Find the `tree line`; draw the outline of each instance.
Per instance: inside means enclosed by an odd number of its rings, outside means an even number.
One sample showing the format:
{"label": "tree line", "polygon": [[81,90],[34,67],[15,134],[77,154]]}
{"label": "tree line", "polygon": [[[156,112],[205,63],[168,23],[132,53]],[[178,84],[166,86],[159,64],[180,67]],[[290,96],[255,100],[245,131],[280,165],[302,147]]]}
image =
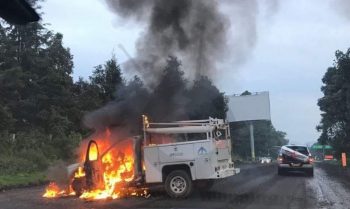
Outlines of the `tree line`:
{"label": "tree line", "polygon": [[[0,26],[0,171],[4,173],[27,172],[46,168],[51,161],[59,159],[68,160],[74,159],[74,150],[79,144],[82,139],[95,130],[83,125],[82,120],[86,114],[113,102],[117,102],[122,100],[133,92],[139,100],[133,102],[150,101],[146,110],[154,118],[173,114],[166,109],[176,107],[178,101],[183,103],[184,114],[189,113],[189,118],[199,118],[211,116],[223,118],[227,109],[224,96],[206,76],[193,81],[193,86],[186,80],[179,60],[174,57],[170,57],[166,60],[161,80],[155,89],[151,93],[144,85],[142,79],[136,76],[128,82],[123,76],[121,69],[114,56],[103,64],[95,67],[91,76],[86,80],[80,78],[75,82],[72,77],[74,62],[69,48],[63,46],[63,35],[49,30],[40,22],[23,25],[11,25],[1,21]],[[151,102],[157,100],[157,105]],[[186,102],[192,99],[194,102]],[[210,97],[210,101],[205,100]],[[111,126],[117,124],[107,124]]]}
{"label": "tree line", "polygon": [[335,56],[335,60],[333,66],[328,68],[322,79],[323,85],[321,89],[323,97],[318,100],[318,105],[321,111],[321,119],[320,124],[315,128],[322,133],[321,134],[318,140],[322,145],[332,145],[338,159],[340,157],[340,153],[344,152],[350,154],[350,78],[350,48],[346,52],[336,51]]}

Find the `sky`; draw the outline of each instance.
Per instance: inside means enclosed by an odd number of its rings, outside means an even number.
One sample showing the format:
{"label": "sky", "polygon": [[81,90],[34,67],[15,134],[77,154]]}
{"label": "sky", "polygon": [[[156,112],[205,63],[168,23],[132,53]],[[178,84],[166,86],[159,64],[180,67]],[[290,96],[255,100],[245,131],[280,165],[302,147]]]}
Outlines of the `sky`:
{"label": "sky", "polygon": [[[246,90],[253,92],[269,91],[272,122],[276,129],[286,132],[290,143],[301,144],[310,144],[316,141],[319,135],[315,128],[320,120],[320,111],[317,105],[317,100],[323,96],[320,90],[322,84],[321,80],[328,67],[332,66],[335,58],[334,54],[336,50],[346,51],[350,46],[350,4],[343,0],[309,0],[271,1],[275,2],[273,11],[267,12],[261,9],[256,9],[256,36],[243,61],[238,64],[234,62],[235,58],[229,57],[220,64],[220,70],[214,81],[221,91],[228,95],[239,94]],[[64,35],[64,46],[69,47],[74,57],[74,79],[81,77],[87,79],[96,65],[102,64],[114,54],[121,65],[128,60],[128,56],[119,48],[121,44],[132,57],[135,53],[135,43],[144,30],[144,26],[120,18],[111,12],[104,0],[49,0],[42,3],[43,22],[49,23],[48,28]],[[233,22],[227,38],[233,42],[227,44],[235,50],[235,37],[241,33],[234,29],[239,21],[239,15],[232,15],[233,11],[223,6],[222,10],[228,17]],[[133,76],[126,69],[122,69],[125,76]],[[270,0],[263,0],[259,2],[266,2]]]}

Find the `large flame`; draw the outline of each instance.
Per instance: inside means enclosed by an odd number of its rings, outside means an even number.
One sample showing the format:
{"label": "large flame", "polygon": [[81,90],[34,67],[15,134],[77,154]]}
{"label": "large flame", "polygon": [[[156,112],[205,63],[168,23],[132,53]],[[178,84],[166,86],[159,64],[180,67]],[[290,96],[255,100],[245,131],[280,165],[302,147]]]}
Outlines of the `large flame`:
{"label": "large flame", "polygon": [[71,189],[71,188],[67,191],[63,189],[59,188],[59,187],[56,183],[52,182],[51,181],[47,187],[46,186],[45,193],[44,192],[43,197],[48,198],[53,198],[65,196],[75,195],[74,191],[73,193]]}
{"label": "large flame", "polygon": [[[98,188],[104,188],[102,189],[97,189],[90,191],[86,191],[79,197],[85,199],[103,199],[110,198],[114,199],[126,195],[123,186],[128,182],[132,181],[134,177],[133,166],[134,168],[134,162],[132,150],[132,144],[128,144],[121,147],[116,147],[116,149],[112,149],[105,154],[102,158],[103,176],[103,185],[98,185]],[[99,148],[101,143],[108,143],[108,140],[99,140]],[[104,144],[103,147],[109,147]],[[90,151],[94,152],[90,147]]]}
{"label": "large flame", "polygon": [[82,167],[79,167],[77,171],[75,172],[74,177],[74,178],[78,178],[85,177],[85,172]]}
{"label": "large flame", "polygon": [[96,144],[91,144],[90,149],[88,155],[89,155],[89,159],[90,161],[94,161],[98,159],[98,153],[99,155],[98,150],[98,149]]}
{"label": "large flame", "polygon": [[[110,199],[114,199],[126,196],[134,195],[135,196],[147,196],[148,194],[146,189],[142,189],[128,188],[128,182],[131,182],[134,178],[134,164],[133,145],[132,140],[124,139],[122,143],[114,144],[110,141],[111,134],[109,130],[107,130],[102,137],[100,136],[95,140],[98,144],[91,143],[89,153],[85,153],[86,149],[82,149],[80,159],[86,159],[85,155],[87,154],[90,161],[100,160],[102,162],[98,164],[101,168],[98,169],[102,171],[102,177],[103,181],[95,187],[99,189],[88,190],[84,190],[80,197],[81,198],[87,200]],[[56,184],[50,183],[45,192],[44,197],[56,197],[73,194],[59,189]],[[86,177],[86,172],[83,167],[79,167],[74,174],[74,178],[77,179]]]}

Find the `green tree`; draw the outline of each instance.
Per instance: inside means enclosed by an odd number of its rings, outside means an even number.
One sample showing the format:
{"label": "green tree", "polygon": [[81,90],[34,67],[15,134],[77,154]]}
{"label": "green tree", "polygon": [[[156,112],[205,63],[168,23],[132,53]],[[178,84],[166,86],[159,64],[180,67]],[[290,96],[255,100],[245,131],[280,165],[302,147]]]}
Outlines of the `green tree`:
{"label": "green tree", "polygon": [[187,107],[188,115],[190,119],[203,119],[211,117],[225,119],[226,117],[226,113],[228,109],[227,102],[225,98],[224,93],[221,93],[208,77],[203,76],[196,80],[195,79],[193,86],[189,89],[188,94],[188,100]]}
{"label": "green tree", "polygon": [[33,23],[21,26],[13,25],[8,25],[4,23],[1,26],[1,39],[3,41],[0,47],[0,63],[4,63],[0,66],[1,92],[2,100],[0,104],[6,104],[6,109],[9,109],[15,119],[15,126],[16,130],[30,130],[34,127],[40,127],[47,132],[51,132],[52,124],[49,124],[50,117],[58,113],[63,117],[68,117],[65,110],[70,107],[72,103],[72,99],[70,96],[70,91],[73,83],[71,75],[73,66],[72,57],[68,49],[62,46],[62,35],[58,33],[54,34],[46,29],[41,23]]}
{"label": "green tree", "polygon": [[[270,121],[252,121],[254,127],[255,151],[257,157],[262,156],[266,156],[270,155],[272,157],[277,157],[276,149],[273,148],[276,146],[282,146],[288,144],[288,139],[286,139],[286,133],[281,131],[276,130]],[[234,153],[244,158],[250,158],[251,154],[250,145],[250,141],[249,124],[245,122],[235,122],[230,124],[231,132],[231,137],[233,142],[234,150],[233,148]]]}
{"label": "green tree", "polygon": [[[72,141],[72,132],[76,130],[76,126],[73,122],[77,120],[75,115],[70,113],[74,112],[74,98],[72,92],[74,87],[72,78],[73,64],[72,58],[69,48],[64,47],[62,42],[63,38],[62,34],[49,31],[42,22],[37,22],[24,25],[13,25],[0,21],[0,28],[0,132],[2,135],[3,143],[8,147],[15,147],[11,150],[12,155],[22,158],[27,152],[29,160],[31,154],[35,158],[33,153],[42,151],[49,147],[54,147],[58,150],[55,158],[66,157],[66,153],[70,152],[71,147],[61,145]],[[37,1],[34,0],[30,2],[36,7],[38,7]]]}
{"label": "green tree", "polygon": [[84,135],[88,134],[90,132],[83,126],[82,121],[82,117],[83,119],[84,115],[91,111],[95,110],[99,108],[103,105],[103,101],[100,97],[100,88],[96,85],[94,85],[80,77],[74,84],[74,86],[72,92],[74,100],[74,104],[72,110],[71,108],[70,114],[72,117],[72,122],[75,126],[75,131],[78,132],[82,133]]}
{"label": "green tree", "polygon": [[92,76],[90,76],[90,78],[91,84],[97,86],[99,89],[99,93],[101,100],[102,98],[103,103],[106,103],[110,101],[115,99],[115,94],[118,88],[121,88],[124,84],[124,79],[123,81],[121,70],[114,55],[113,55],[111,59],[107,61],[104,65],[100,65],[96,66]]}
{"label": "green tree", "polygon": [[345,53],[337,50],[335,54],[336,59],[333,67],[329,67],[322,79],[324,85],[320,88],[324,96],[317,101],[321,111],[322,111],[320,124],[317,126],[317,130],[321,131],[321,135],[318,141],[322,144],[331,144],[337,153],[346,152],[350,155],[350,142],[349,138],[350,134],[350,49]]}
{"label": "green tree", "polygon": [[168,56],[167,63],[159,80],[158,84],[155,88],[148,103],[147,111],[153,120],[158,121],[170,121],[180,119],[186,118],[186,112],[185,107],[188,100],[186,96],[186,90],[187,81],[184,77],[184,73],[181,68],[181,63],[176,57]]}

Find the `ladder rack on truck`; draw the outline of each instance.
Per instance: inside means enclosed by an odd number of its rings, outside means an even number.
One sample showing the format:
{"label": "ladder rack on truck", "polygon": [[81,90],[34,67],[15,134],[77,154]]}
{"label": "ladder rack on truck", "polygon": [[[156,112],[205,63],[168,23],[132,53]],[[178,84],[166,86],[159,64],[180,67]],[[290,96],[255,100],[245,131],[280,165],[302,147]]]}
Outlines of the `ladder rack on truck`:
{"label": "ladder rack on truck", "polygon": [[167,123],[149,123],[147,116],[143,116],[143,130],[144,134],[143,139],[143,160],[145,168],[145,183],[163,183],[168,194],[173,197],[187,197],[195,186],[207,189],[212,186],[215,180],[222,179],[236,174],[240,172],[239,168],[235,168],[231,156],[231,141],[229,131],[229,125],[224,120],[211,118],[204,120],[198,120],[178,121]]}

